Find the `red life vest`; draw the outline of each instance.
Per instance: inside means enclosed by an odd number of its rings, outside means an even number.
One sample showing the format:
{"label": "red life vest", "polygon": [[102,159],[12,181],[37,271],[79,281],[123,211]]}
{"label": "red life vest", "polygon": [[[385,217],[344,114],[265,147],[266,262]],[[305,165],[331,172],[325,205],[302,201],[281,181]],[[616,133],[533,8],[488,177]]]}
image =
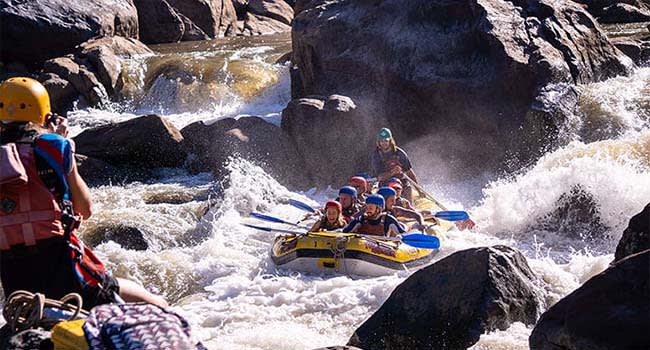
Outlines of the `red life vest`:
{"label": "red life vest", "polygon": [[12,245],[23,244],[27,246],[35,245],[36,241],[64,235],[64,229],[61,219],[61,208],[56,198],[44,184],[38,175],[33,148],[31,144],[17,143],[17,147],[20,159],[27,175],[27,182],[17,181],[7,183],[0,185],[0,250],[8,250]]}
{"label": "red life vest", "polygon": [[385,224],[384,226],[385,218],[385,214],[381,214],[378,220],[372,220],[377,222],[375,223],[370,223],[367,217],[361,217],[361,225],[357,231],[360,234],[381,236],[385,236],[386,232],[385,231]]}

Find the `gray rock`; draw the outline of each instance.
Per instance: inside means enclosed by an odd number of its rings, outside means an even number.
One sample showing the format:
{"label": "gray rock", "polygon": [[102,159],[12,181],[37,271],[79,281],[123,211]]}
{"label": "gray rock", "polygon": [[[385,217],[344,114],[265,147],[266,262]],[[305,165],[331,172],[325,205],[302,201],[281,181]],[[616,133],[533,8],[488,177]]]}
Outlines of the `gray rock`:
{"label": "gray rock", "polygon": [[143,251],[148,249],[149,245],[145,237],[146,235],[142,230],[136,227],[122,224],[102,224],[84,233],[83,239],[89,246],[94,247],[100,244],[112,241],[126,249]]}
{"label": "gray rock", "polygon": [[185,26],[183,21],[173,7],[165,0],[134,0],[134,4],[137,8],[138,14],[141,41],[148,44],[169,43],[180,41],[185,31]]}
{"label": "gray rock", "polygon": [[628,256],[650,249],[650,204],[649,202],[642,211],[631,218],[628,226],[625,230],[616,248],[614,263]]}
{"label": "gray rock", "polygon": [[380,309],[376,312],[355,331],[348,344],[365,349],[467,349],[479,340],[480,335],[490,331],[507,329],[512,322],[522,322],[531,326],[545,307],[542,295],[537,286],[539,281],[527,264],[525,257],[519,252],[506,246],[482,247],[457,252],[433,264],[418,271],[397,287]]}
{"label": "gray rock", "polygon": [[227,32],[229,27],[234,27],[237,19],[235,10],[231,0],[166,0],[177,12],[182,14],[188,18],[210,37],[213,38],[222,36]]}
{"label": "gray rock", "polygon": [[624,23],[645,22],[650,21],[650,10],[636,7],[635,6],[623,3],[617,3],[603,8],[602,13],[598,16],[598,20],[603,23]]}
{"label": "gray rock", "polygon": [[135,6],[128,0],[78,0],[74,1],[60,0],[36,0],[28,1],[0,0],[0,31],[2,35],[2,44],[5,49],[0,50],[2,62],[19,61],[36,68],[46,60],[73,52],[75,46],[97,36],[107,35],[108,36],[117,35],[138,38],[138,19]]}
{"label": "gray rock", "polygon": [[78,152],[87,156],[99,159],[114,165],[126,165],[141,169],[149,169],[159,167],[181,167],[187,155],[181,146],[183,138],[180,132],[167,119],[154,115],[147,115],[116,124],[111,124],[84,131],[74,138]]}
{"label": "gray rock", "polygon": [[599,350],[650,349],[650,300],[650,249],[619,261],[602,273],[593,277],[572,293],[561,300],[542,315],[531,334],[529,344],[531,350]]}
{"label": "gray rock", "polygon": [[[369,165],[368,157],[373,149],[375,131],[366,127],[371,121],[371,117],[364,114],[357,108],[354,101],[347,96],[333,95],[328,97],[320,96],[311,96],[300,99],[292,100],[282,112],[282,128],[295,144],[301,159],[301,168],[313,183],[341,184],[346,182],[351,175],[366,170]],[[336,171],[331,171],[332,164],[336,164]],[[338,149],[343,151],[330,151]]]}
{"label": "gray rock", "polygon": [[284,183],[296,186],[303,186],[307,183],[302,172],[298,170],[305,167],[301,162],[296,150],[286,134],[280,128],[257,117],[245,117],[237,120],[230,118],[222,119],[210,125],[204,125],[201,121],[191,124],[181,130],[184,138],[184,146],[190,157],[189,167],[194,172],[211,170],[217,179],[228,175],[224,167],[228,162],[230,157],[235,156],[250,160],[259,165],[275,178],[280,180]]}
{"label": "gray rock", "polygon": [[183,41],[192,41],[207,40],[211,38],[200,28],[188,18],[182,14],[178,14],[182,21],[184,25],[185,30],[181,39]]}
{"label": "gray rock", "polygon": [[122,166],[113,165],[100,159],[90,157],[77,153],[74,155],[79,173],[86,183],[90,186],[97,186],[113,184],[121,184],[136,181],[144,181],[151,178],[151,169]]}
{"label": "gray rock", "polygon": [[244,25],[244,32],[248,35],[265,35],[278,33],[285,32],[291,30],[291,26],[277,20],[268,17],[257,15],[252,13],[248,13]]}
{"label": "gray rock", "polygon": [[43,68],[43,73],[53,73],[70,82],[72,85],[91,105],[100,106],[108,101],[108,94],[104,86],[97,77],[79,58],[72,55],[67,55],[69,56],[52,59],[45,62]]}
{"label": "gray rock", "polygon": [[261,16],[270,18],[290,26],[293,19],[293,8],[283,0],[249,0],[248,7],[248,12]]}
{"label": "gray rock", "polygon": [[53,113],[54,112],[61,115],[65,115],[68,110],[72,109],[73,102],[78,99],[80,95],[78,91],[74,88],[70,82],[53,73],[46,73],[40,75],[38,80],[41,82],[48,92],[50,98],[50,102]]}
{"label": "gray rock", "polygon": [[[390,0],[382,2],[313,0],[297,2],[292,29],[293,63],[298,68],[291,94],[296,98],[310,96],[339,94],[350,97],[364,113],[374,117],[366,127],[375,130],[388,126],[407,149],[435,155],[451,174],[464,174],[473,169],[478,172],[501,167],[507,159],[520,159],[519,166],[537,156],[540,144],[552,149],[565,141],[555,137],[577,103],[570,89],[563,89],[563,98],[569,107],[567,111],[547,108],[546,101],[556,95],[547,93],[561,86],[598,81],[628,72],[632,62],[614,47],[591,16],[579,4],[558,0],[535,0],[526,2],[503,0],[473,0],[469,2],[407,1]],[[331,152],[350,153],[354,159],[367,149],[345,149],[338,147]],[[512,149],[527,149],[531,151],[512,154]]]}

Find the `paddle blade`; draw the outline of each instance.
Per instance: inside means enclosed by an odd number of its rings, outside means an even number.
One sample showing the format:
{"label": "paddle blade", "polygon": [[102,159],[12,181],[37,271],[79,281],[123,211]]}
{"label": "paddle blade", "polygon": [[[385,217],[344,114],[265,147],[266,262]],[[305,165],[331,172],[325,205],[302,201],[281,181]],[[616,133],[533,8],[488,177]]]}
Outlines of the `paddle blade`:
{"label": "paddle blade", "polygon": [[250,216],[258,219],[270,222],[286,224],[292,224],[281,219],[271,216],[255,212],[250,212]]}
{"label": "paddle blade", "polygon": [[409,235],[402,236],[402,242],[409,245],[417,248],[432,249],[438,249],[440,246],[440,242],[438,238],[434,236],[427,235],[421,234],[411,234]]}
{"label": "paddle blade", "polygon": [[271,228],[254,225],[250,224],[242,223],[242,225],[247,227],[255,229],[270,232],[274,230]]}
{"label": "paddle blade", "polygon": [[441,211],[434,214],[435,217],[443,220],[450,221],[464,221],[469,219],[469,216],[467,212],[463,211]]}
{"label": "paddle blade", "polygon": [[317,210],[315,209],[309,205],[300,201],[292,199],[289,199],[289,204],[295,207],[308,212],[314,212]]}

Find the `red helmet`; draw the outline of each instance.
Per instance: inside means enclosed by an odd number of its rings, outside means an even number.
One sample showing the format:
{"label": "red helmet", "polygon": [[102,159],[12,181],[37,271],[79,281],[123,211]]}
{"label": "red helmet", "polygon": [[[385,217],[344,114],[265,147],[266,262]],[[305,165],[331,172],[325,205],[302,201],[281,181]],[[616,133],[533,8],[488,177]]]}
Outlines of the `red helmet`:
{"label": "red helmet", "polygon": [[364,191],[367,191],[368,185],[367,180],[364,178],[360,176],[354,176],[349,179],[348,184],[357,187],[363,187]]}
{"label": "red helmet", "polygon": [[332,207],[337,209],[339,213],[342,212],[342,205],[337,201],[335,201],[331,200],[326,203],[325,208],[327,211],[327,208]]}
{"label": "red helmet", "polygon": [[397,189],[403,189],[403,187],[400,183],[396,182],[391,182],[387,184],[387,186],[392,188],[396,190]]}

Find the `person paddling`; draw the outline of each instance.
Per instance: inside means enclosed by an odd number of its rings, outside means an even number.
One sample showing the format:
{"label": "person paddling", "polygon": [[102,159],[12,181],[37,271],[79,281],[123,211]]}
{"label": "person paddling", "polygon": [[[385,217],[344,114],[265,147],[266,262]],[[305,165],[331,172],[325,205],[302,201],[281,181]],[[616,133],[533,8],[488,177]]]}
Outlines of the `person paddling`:
{"label": "person paddling", "polygon": [[386,180],[394,177],[402,180],[403,194],[409,201],[412,200],[411,195],[411,188],[408,181],[403,181],[406,177],[417,183],[417,178],[412,168],[411,162],[404,150],[398,147],[390,129],[386,128],[381,128],[377,136],[376,148],[372,155],[371,168],[373,174],[379,182],[380,187],[386,185]]}
{"label": "person paddling", "polygon": [[396,191],[389,187],[382,187],[376,193],[380,195],[385,199],[385,212],[397,218],[402,218],[415,220],[417,222],[417,226],[412,227],[415,229],[421,229],[419,230],[425,229],[424,220],[421,214],[416,211],[405,208],[395,205],[396,199]]}
{"label": "person paddling", "polygon": [[397,182],[390,182],[387,186],[395,190],[396,194],[395,199],[395,205],[404,208],[411,210],[415,210],[415,209],[409,200],[401,196],[403,188],[402,184]]}
{"label": "person paddling", "polygon": [[364,203],[370,191],[369,185],[366,179],[360,176],[352,176],[348,181],[348,186],[354,187],[357,192],[357,198],[359,203]]}
{"label": "person paddling", "polygon": [[308,232],[327,231],[334,231],[341,228],[345,227],[346,223],[342,215],[342,207],[340,203],[336,201],[328,201],[325,206],[325,213],[320,220],[316,221],[312,227]]}
{"label": "person paddling", "polygon": [[365,212],[360,216],[352,220],[342,231],[368,235],[385,236],[395,236],[405,232],[404,227],[398,222],[396,218],[389,214],[384,212],[385,204],[384,198],[381,195],[373,194],[367,197]]}
{"label": "person paddling", "polygon": [[118,301],[116,293],[125,301],[144,301],[164,307],[168,305],[163,298],[152,294],[132,281],[112,277],[103,264],[89,248],[85,247],[74,231],[82,221],[92,216],[92,203],[88,187],[78,172],[74,156],[74,144],[66,138],[68,132],[66,119],[51,114],[49,96],[42,84],[30,78],[16,77],[7,80],[0,84],[0,233],[0,279],[6,297],[18,289],[42,294],[49,298],[58,299],[69,293],[75,292],[82,296],[84,308],[89,309],[97,305]]}
{"label": "person paddling", "polygon": [[341,203],[342,209],[342,214],[347,224],[358,214],[362,207],[362,206],[358,201],[357,192],[355,188],[350,186],[343,186],[339,191],[339,196],[336,200]]}

